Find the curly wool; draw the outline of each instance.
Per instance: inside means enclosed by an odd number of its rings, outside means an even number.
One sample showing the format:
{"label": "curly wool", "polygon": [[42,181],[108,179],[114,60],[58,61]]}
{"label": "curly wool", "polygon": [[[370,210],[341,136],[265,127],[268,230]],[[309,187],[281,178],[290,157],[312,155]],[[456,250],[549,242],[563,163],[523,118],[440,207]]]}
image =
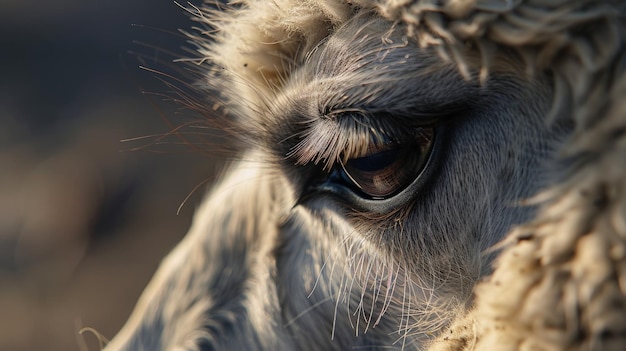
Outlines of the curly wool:
{"label": "curly wool", "polygon": [[412,35],[423,45],[438,45],[465,71],[461,49],[470,42],[481,50],[484,76],[496,52],[502,50],[514,50],[524,59],[528,72],[548,71],[554,76],[555,98],[548,122],[558,118],[570,118],[575,124],[574,132],[561,151],[561,162],[554,167],[560,177],[536,200],[544,203],[536,219],[511,233],[504,243],[495,273],[476,288],[476,308],[470,315],[462,317],[432,346],[431,350],[623,350],[626,346],[626,103],[626,71],[624,47],[626,40],[624,4],[601,1],[540,1],[512,2],[478,1],[474,2],[450,1],[438,6],[425,2],[389,1],[375,5],[387,19],[408,23]]}
{"label": "curly wool", "polygon": [[[573,132],[561,151],[561,160],[553,165],[552,185],[536,200],[542,207],[535,219],[512,232],[504,242],[495,272],[476,288],[475,309],[460,318],[431,345],[431,350],[623,350],[626,346],[626,119],[626,62],[624,50],[626,34],[623,1],[561,0],[425,0],[421,1],[399,0],[241,0],[219,8],[191,8],[202,28],[198,34],[189,34],[201,55],[200,62],[211,61],[225,101],[236,98],[237,104],[233,108],[257,110],[278,94],[291,71],[330,33],[362,11],[375,11],[391,23],[400,23],[407,28],[406,37],[424,47],[435,47],[443,59],[454,62],[465,79],[479,78],[484,83],[503,57],[517,56],[529,75],[539,73],[553,78],[554,100],[545,122],[568,120],[574,124]],[[169,332],[180,334],[155,337],[142,328],[152,350],[183,339],[182,345],[193,344],[197,339],[210,341],[213,336],[208,330],[187,336],[185,326],[193,327],[203,316],[204,305],[185,314],[185,307],[173,304],[174,308],[163,310],[164,318],[177,323]],[[218,247],[210,246],[209,256],[202,252],[197,257],[216,259],[214,277],[229,266],[228,256],[222,257]],[[284,332],[258,314],[251,321],[265,335]],[[248,129],[263,131],[265,120],[258,118],[235,123]],[[267,297],[269,288],[261,284],[251,285],[255,296]],[[163,266],[172,269],[176,260],[183,261],[184,246]],[[199,261],[184,272],[207,272],[205,261]],[[239,327],[231,312],[216,317]],[[253,261],[271,249],[264,240],[259,254],[250,256]],[[261,212],[262,222],[268,222],[265,209],[253,208],[244,213]],[[251,276],[270,275],[261,265]],[[189,292],[186,284],[176,285],[182,297]],[[190,274],[189,280],[201,287],[203,281]],[[235,339],[233,343],[244,348],[248,340]],[[248,111],[237,111],[233,115],[245,119]],[[246,237],[228,237],[227,246],[238,238],[246,242]],[[252,334],[247,324],[237,332]],[[213,206],[222,210],[221,199],[217,197]],[[160,289],[149,289],[149,294],[164,294]],[[245,200],[252,208],[261,202]],[[223,213],[218,219],[229,218],[230,213]],[[226,289],[218,284],[216,292]],[[207,25],[216,31],[204,31]],[[190,238],[184,245],[193,246]]]}
{"label": "curly wool", "polygon": [[586,135],[571,139],[563,154],[577,153],[569,156],[582,162],[577,168],[544,194],[548,200],[535,220],[512,232],[506,241],[507,247],[500,256],[497,268],[490,278],[476,287],[476,308],[470,315],[462,317],[430,350],[490,350],[497,346],[497,350],[623,350],[626,345],[626,140],[624,134],[626,123],[626,79],[622,78],[608,94],[605,114],[599,116],[595,126]]}
{"label": "curly wool", "polygon": [[[389,21],[403,23],[408,27],[407,35],[424,47],[435,46],[443,58],[455,62],[465,78],[472,78],[464,54],[467,47],[475,48],[481,59],[480,80],[485,81],[499,53],[515,53],[521,58],[529,75],[545,71],[553,77],[554,99],[551,112],[546,117],[547,123],[563,119],[573,121],[574,131],[561,152],[561,162],[556,165],[553,186],[537,199],[543,206],[536,219],[509,234],[494,274],[476,288],[476,308],[470,315],[462,317],[432,345],[432,350],[586,350],[590,349],[623,350],[626,345],[626,183],[626,72],[624,48],[626,40],[625,6],[621,1],[464,0],[432,1],[391,0],[320,1],[310,0],[297,2],[282,0],[267,2],[249,0],[227,17],[230,21],[209,23],[219,30],[216,41],[200,49],[207,58],[238,75],[234,89],[245,90],[252,86],[267,90],[265,96],[279,90],[298,52],[307,52],[329,32],[349,19],[356,6],[377,12]],[[236,96],[255,96],[238,90]],[[250,108],[262,102],[248,101]],[[225,54],[222,50],[236,50]]]}

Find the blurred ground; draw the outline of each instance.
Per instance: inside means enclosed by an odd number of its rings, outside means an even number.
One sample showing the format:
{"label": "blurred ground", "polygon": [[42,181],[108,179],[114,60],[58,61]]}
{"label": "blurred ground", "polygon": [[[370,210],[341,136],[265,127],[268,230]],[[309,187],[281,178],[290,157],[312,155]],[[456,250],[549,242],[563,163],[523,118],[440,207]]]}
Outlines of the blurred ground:
{"label": "blurred ground", "polygon": [[[88,334],[83,341],[76,333],[83,327],[93,327],[108,338],[113,336],[128,316],[137,298],[162,258],[184,234],[203,191],[194,193],[177,216],[177,208],[197,185],[213,176],[216,168],[215,161],[199,153],[179,148],[158,147],[160,153],[152,153],[148,140],[123,144],[120,140],[170,131],[163,115],[175,126],[195,117],[175,112],[178,107],[139,91],[164,92],[167,88],[149,73],[139,69],[136,57],[128,54],[128,50],[139,51],[148,59],[161,60],[159,51],[132,42],[137,40],[165,48],[179,49],[185,39],[167,33],[192,26],[190,20],[172,0],[59,0],[47,2],[4,0],[0,6],[0,351],[54,350],[98,350],[96,338]],[[139,24],[163,30],[138,27],[131,24]],[[138,147],[147,146],[138,151],[123,151]]]}

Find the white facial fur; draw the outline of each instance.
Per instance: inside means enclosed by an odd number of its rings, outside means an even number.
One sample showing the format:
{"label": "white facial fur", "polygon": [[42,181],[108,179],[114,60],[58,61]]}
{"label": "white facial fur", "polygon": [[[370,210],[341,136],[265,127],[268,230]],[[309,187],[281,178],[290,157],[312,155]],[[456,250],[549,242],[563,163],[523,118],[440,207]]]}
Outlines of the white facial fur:
{"label": "white facial fur", "polygon": [[[543,76],[527,77],[515,57],[497,57],[489,79],[483,83],[464,79],[454,64],[444,62],[434,50],[421,48],[404,37],[405,28],[388,23],[367,12],[349,20],[320,41],[297,52],[269,90],[235,72],[219,85],[249,85],[227,91],[225,104],[234,110],[247,147],[198,211],[190,233],[166,259],[148,287],[129,322],[105,350],[244,350],[421,349],[471,303],[474,284],[490,271],[491,255],[486,253],[511,227],[529,219],[534,208],[520,204],[545,186],[546,166],[564,130],[546,125],[544,118],[550,106],[551,91]],[[421,186],[404,201],[390,201],[394,207],[370,205],[337,194],[310,190],[328,169],[337,166],[345,155],[367,149],[371,140],[350,129],[362,123],[367,131],[387,128],[386,133],[410,134],[405,125],[437,125],[438,150]],[[474,77],[480,67],[470,67]],[[473,48],[468,48],[469,63]]]}

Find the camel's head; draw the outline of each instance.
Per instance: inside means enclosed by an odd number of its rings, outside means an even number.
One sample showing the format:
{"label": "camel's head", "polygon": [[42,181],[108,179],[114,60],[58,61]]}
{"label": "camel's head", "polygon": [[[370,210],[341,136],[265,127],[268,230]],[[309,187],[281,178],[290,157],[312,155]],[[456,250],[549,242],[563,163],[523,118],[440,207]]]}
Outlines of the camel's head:
{"label": "camel's head", "polygon": [[[520,242],[538,242],[543,235],[558,235],[560,225],[576,225],[571,206],[559,204],[587,181],[594,183],[593,173],[581,180],[575,175],[595,163],[622,133],[600,140],[608,145],[600,150],[584,139],[610,111],[626,116],[616,105],[614,90],[623,75],[624,29],[619,4],[595,2],[508,1],[428,1],[252,0],[230,5],[191,9],[202,28],[191,36],[199,57],[196,68],[205,73],[197,88],[206,94],[206,111],[221,114],[220,123],[241,141],[242,146],[230,171],[203,204],[188,235],[163,264],[123,332],[110,344],[110,349],[272,349],[424,348],[435,339],[435,347],[466,347],[470,338],[498,330],[491,317],[506,328],[514,313],[500,315],[492,300],[514,311],[545,270],[520,264],[518,284],[509,284],[510,290],[498,290],[499,280],[479,285],[478,311],[473,313],[475,286],[481,278],[492,275],[494,257],[500,252],[495,246],[509,233]],[[508,255],[519,254],[508,248],[494,277],[508,274],[502,270],[518,267]],[[604,130],[612,131],[621,122],[615,117]],[[616,166],[618,176],[626,172],[626,167]]]}

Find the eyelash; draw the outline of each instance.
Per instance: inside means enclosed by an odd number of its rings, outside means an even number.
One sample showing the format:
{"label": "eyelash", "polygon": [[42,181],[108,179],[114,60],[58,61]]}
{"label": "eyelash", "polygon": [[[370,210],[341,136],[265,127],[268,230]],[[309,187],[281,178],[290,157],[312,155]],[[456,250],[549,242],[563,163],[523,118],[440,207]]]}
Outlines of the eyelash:
{"label": "eyelash", "polygon": [[309,164],[320,165],[323,170],[329,171],[337,165],[348,160],[365,156],[382,143],[391,142],[403,144],[411,141],[415,138],[414,131],[421,128],[434,127],[439,120],[432,118],[428,119],[406,118],[380,114],[373,116],[362,114],[354,114],[350,113],[328,117],[318,118],[310,122],[305,132],[297,136],[299,141],[287,154],[287,158],[294,160],[296,165],[305,165]]}
{"label": "eyelash", "polygon": [[[367,133],[356,133],[353,125],[351,130],[334,129],[350,134],[352,144],[344,143],[341,151],[333,150],[340,145],[327,145],[324,151],[317,150],[316,156],[328,154],[330,149],[336,154],[332,161],[305,163],[318,169],[309,180],[301,197],[301,202],[317,193],[326,193],[334,196],[354,209],[361,209],[371,213],[388,213],[400,209],[412,200],[432,177],[441,154],[444,126],[431,124],[426,126],[394,128],[385,125],[383,130],[367,127]],[[297,152],[301,152],[309,140],[303,139]],[[307,136],[318,135],[310,132]]]}

